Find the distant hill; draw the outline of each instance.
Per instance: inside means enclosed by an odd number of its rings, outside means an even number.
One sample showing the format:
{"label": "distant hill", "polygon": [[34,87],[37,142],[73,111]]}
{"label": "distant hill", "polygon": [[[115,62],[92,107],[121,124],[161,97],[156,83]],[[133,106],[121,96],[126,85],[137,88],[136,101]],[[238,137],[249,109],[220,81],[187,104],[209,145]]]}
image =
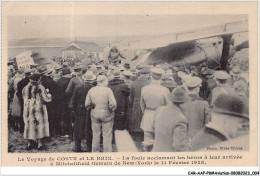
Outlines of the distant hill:
{"label": "distant hill", "polygon": [[101,46],[106,46],[116,44],[123,44],[127,45],[128,42],[136,41],[151,37],[152,36],[119,36],[115,37],[113,36],[109,36],[107,37],[86,37],[66,38],[29,38],[25,39],[11,40],[8,42],[8,46],[11,47],[15,47],[32,46],[36,47],[37,46],[58,46],[63,47],[70,43],[71,41],[88,42],[93,42]]}

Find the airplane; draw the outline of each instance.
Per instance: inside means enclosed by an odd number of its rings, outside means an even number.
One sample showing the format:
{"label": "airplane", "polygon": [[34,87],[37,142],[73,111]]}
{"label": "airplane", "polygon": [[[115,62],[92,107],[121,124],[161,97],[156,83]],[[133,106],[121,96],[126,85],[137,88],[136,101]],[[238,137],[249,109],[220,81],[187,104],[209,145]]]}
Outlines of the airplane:
{"label": "airplane", "polygon": [[[138,60],[137,65],[141,63],[145,63],[149,65],[153,65],[166,63],[170,64],[174,66],[189,65],[194,65],[206,62],[209,68],[213,69],[217,69],[226,70],[228,59],[234,55],[238,51],[244,48],[249,48],[248,34],[248,21],[235,21],[235,22],[218,25],[205,28],[201,28],[196,30],[179,33],[171,36],[167,35],[163,37],[157,37],[155,40],[141,41],[132,44],[132,48],[140,50],[146,50],[145,54],[140,57],[137,55],[131,60]],[[246,34],[245,41],[240,44],[236,46],[233,46],[235,41],[234,35],[240,34],[241,33]]]}

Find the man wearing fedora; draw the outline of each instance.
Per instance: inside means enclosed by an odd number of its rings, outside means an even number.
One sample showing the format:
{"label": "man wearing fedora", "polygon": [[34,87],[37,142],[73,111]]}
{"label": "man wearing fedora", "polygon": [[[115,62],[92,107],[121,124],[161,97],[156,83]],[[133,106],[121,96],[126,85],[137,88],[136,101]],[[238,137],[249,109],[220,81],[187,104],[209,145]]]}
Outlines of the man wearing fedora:
{"label": "man wearing fedora", "polygon": [[170,102],[167,106],[163,106],[157,109],[155,113],[155,118],[153,126],[155,135],[155,139],[152,152],[178,152],[187,151],[188,149],[187,123],[188,123],[186,118],[182,112],[180,105],[188,101],[189,101],[188,93],[186,89],[182,86],[178,86],[168,95]]}
{"label": "man wearing fedora", "polygon": [[203,99],[204,98],[199,97],[199,93],[202,81],[199,77],[191,77],[186,84],[189,92],[189,96],[191,101],[189,101],[181,105],[182,110],[184,114],[188,121],[188,133],[189,139],[192,139],[195,134],[199,131],[209,122],[211,118],[210,115],[210,111],[208,102]]}
{"label": "man wearing fedora", "polygon": [[230,86],[229,85],[227,81],[230,77],[230,76],[227,72],[220,70],[222,71],[217,71],[214,73],[214,77],[216,80],[217,87],[214,88],[209,96],[209,102],[211,106],[216,99],[217,96],[218,98],[218,95],[223,94],[232,94],[234,93],[234,89]]}
{"label": "man wearing fedora", "polygon": [[130,64],[129,63],[125,63],[124,66],[125,70],[128,71],[130,70]]}
{"label": "man wearing fedora", "polygon": [[58,87],[59,85],[59,96],[57,101],[58,103],[58,114],[60,117],[61,136],[62,137],[70,137],[68,136],[72,133],[71,124],[71,115],[69,111],[68,106],[70,98],[65,92],[66,89],[71,79],[71,72],[69,68],[67,67],[63,67],[61,70],[62,77],[57,80]]}
{"label": "man wearing fedora", "polygon": [[8,62],[8,82],[9,82],[11,78],[15,75],[14,62],[14,61],[10,59]]}
{"label": "man wearing fedora", "polygon": [[67,89],[66,87],[66,92],[68,95],[72,95],[74,88],[78,85],[80,85],[84,83],[84,81],[82,77],[82,73],[83,65],[84,64],[78,63],[77,62],[73,68],[74,72],[75,72],[76,76],[71,79],[69,83]]}
{"label": "man wearing fedora", "polygon": [[117,107],[115,111],[115,115],[114,122],[113,130],[122,130],[127,129],[127,122],[126,115],[128,107],[128,98],[130,94],[130,89],[126,84],[123,79],[120,78],[120,71],[118,70],[114,70],[113,73],[113,79],[109,81],[108,86],[112,90],[117,103]]}
{"label": "man wearing fedora", "polygon": [[151,69],[152,75],[152,82],[148,85],[142,88],[141,93],[140,105],[143,115],[141,124],[141,128],[144,132],[144,143],[143,141],[145,151],[148,151],[148,148],[147,148],[154,139],[154,135],[152,127],[153,125],[154,118],[154,114],[157,108],[161,106],[164,106],[168,104],[168,95],[170,94],[169,90],[165,87],[161,86],[161,78],[164,71],[162,69],[158,68],[153,68]]}
{"label": "man wearing fedora", "polygon": [[124,81],[130,89],[131,85],[133,82],[131,79],[132,74],[133,75],[131,71],[127,70],[128,71],[124,71],[122,74],[124,77]]}
{"label": "man wearing fedora", "polygon": [[[72,109],[72,99],[71,99],[74,89],[77,85],[81,85],[85,82],[84,81],[82,77],[82,73],[83,65],[82,63],[75,63],[74,67],[73,68],[75,75],[76,76],[71,78],[69,83],[65,91],[65,94],[69,97],[70,97],[69,103],[68,107],[70,112],[71,112],[71,117],[73,122],[74,115]],[[72,122],[72,126],[74,125]]]}
{"label": "man wearing fedora", "polygon": [[85,103],[85,107],[94,107],[92,108],[91,109],[91,125],[93,134],[92,147],[92,152],[100,152],[100,137],[102,131],[103,141],[103,152],[112,152],[112,145],[113,127],[115,111],[117,107],[117,103],[114,96],[113,92],[108,86],[107,88],[108,83],[108,79],[107,77],[103,75],[99,75],[97,78],[97,86],[94,87],[90,89],[86,97]]}
{"label": "man wearing fedora", "polygon": [[52,70],[47,69],[46,65],[40,65],[38,68],[38,73],[41,74],[41,83],[46,90],[46,91],[52,95],[52,101],[47,103],[46,104],[47,109],[48,113],[49,123],[50,132],[51,136],[55,136],[59,134],[60,132],[60,130],[58,122],[59,122],[57,114],[57,99],[59,95],[59,88],[57,84],[53,79],[51,76]]}
{"label": "man wearing fedora", "polygon": [[74,137],[75,141],[75,146],[74,151],[77,152],[81,152],[81,140],[85,138],[86,140],[87,148],[87,152],[91,152],[92,150],[92,131],[91,127],[90,110],[92,109],[88,109],[85,107],[85,103],[86,97],[89,91],[93,86],[93,83],[96,78],[92,71],[87,71],[82,77],[84,81],[84,84],[76,86],[73,92],[72,99],[72,108],[75,113]]}
{"label": "man wearing fedora", "polygon": [[204,126],[205,127],[194,136],[192,142],[192,150],[194,151],[202,149],[214,144],[224,141],[229,140],[238,136],[238,132],[241,131],[242,125],[245,121],[249,121],[248,108],[248,104],[240,97],[235,95],[229,94],[220,94],[218,96],[213,104],[213,108],[211,116],[212,116],[212,121]]}
{"label": "man wearing fedora", "polygon": [[129,123],[129,129],[132,136],[139,141],[143,141],[143,132],[140,126],[142,118],[142,114],[140,106],[141,90],[144,86],[148,85],[151,81],[149,78],[150,70],[146,67],[147,68],[143,68],[139,71],[140,75],[131,85],[130,105],[132,108],[132,113],[128,123]]}

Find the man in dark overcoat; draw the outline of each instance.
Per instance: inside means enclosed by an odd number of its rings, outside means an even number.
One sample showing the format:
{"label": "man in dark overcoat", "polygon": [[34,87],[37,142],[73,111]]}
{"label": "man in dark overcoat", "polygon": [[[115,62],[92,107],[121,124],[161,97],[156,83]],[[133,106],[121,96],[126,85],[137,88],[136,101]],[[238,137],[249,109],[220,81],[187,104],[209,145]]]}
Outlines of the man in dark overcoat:
{"label": "man in dark overcoat", "polygon": [[[142,134],[143,132],[140,126],[142,118],[143,115],[140,107],[141,89],[145,86],[149,84],[150,84],[151,80],[149,77],[150,71],[148,68],[144,68],[139,72],[140,74],[140,76],[132,83],[131,88],[130,103],[131,101],[132,105],[133,108],[131,117],[129,119],[129,129],[132,134],[132,135],[143,136]],[[143,141],[143,139],[141,139],[139,140]]]}
{"label": "man in dark overcoat", "polygon": [[109,81],[108,86],[108,87],[112,89],[113,93],[117,103],[117,107],[115,111],[115,115],[114,122],[113,130],[122,130],[127,129],[127,116],[128,102],[128,98],[130,94],[130,89],[124,81],[123,79],[120,79],[120,71],[118,70],[114,70],[113,73],[113,79]]}
{"label": "man in dark overcoat", "polygon": [[60,117],[60,124],[59,122],[61,129],[61,137],[69,137],[69,134],[70,136],[72,131],[71,122],[71,114],[69,110],[68,109],[69,102],[71,97],[64,93],[71,79],[71,72],[69,68],[68,67],[64,67],[61,71],[62,72],[62,76],[61,78],[57,80],[57,84],[58,84],[60,92],[59,91],[59,96],[57,101],[58,111],[57,115],[61,116]]}
{"label": "man in dark overcoat", "polygon": [[57,99],[59,96],[59,88],[57,84],[53,79],[51,76],[52,72],[47,70],[46,65],[42,65],[38,67],[38,71],[40,75],[41,73],[41,83],[44,87],[48,93],[50,93],[52,96],[52,102],[50,102],[46,103],[47,110],[48,112],[49,124],[50,134],[51,136],[55,136],[60,134],[60,129],[58,124],[59,120],[59,118],[57,115]]}
{"label": "man in dark overcoat", "polygon": [[81,140],[85,138],[87,143],[87,152],[91,152],[92,150],[92,138],[91,119],[90,114],[91,108],[85,107],[85,100],[89,90],[93,87],[93,83],[96,78],[92,71],[87,71],[82,77],[84,81],[84,84],[76,86],[73,92],[72,99],[71,97],[72,108],[75,113],[74,137],[75,141],[75,146],[74,151],[77,152],[81,152]]}

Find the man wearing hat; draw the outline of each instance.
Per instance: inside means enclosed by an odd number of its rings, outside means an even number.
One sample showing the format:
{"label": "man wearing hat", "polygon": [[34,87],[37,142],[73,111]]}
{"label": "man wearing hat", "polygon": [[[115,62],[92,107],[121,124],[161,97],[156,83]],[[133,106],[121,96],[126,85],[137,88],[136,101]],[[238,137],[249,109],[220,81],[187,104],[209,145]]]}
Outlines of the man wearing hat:
{"label": "man wearing hat", "polygon": [[[74,67],[73,66],[74,73],[75,71],[76,76],[72,78],[71,79],[66,89],[65,93],[69,96],[71,97],[73,93],[74,89],[77,85],[81,85],[85,82],[84,81],[82,77],[82,73],[83,65],[80,63],[76,63]],[[70,101],[69,105],[70,109],[72,107],[71,105],[71,101]]]}
{"label": "man wearing hat", "polygon": [[180,105],[188,101],[189,101],[188,93],[186,89],[182,86],[177,86],[168,96],[170,101],[168,106],[163,106],[157,109],[155,113],[154,130],[155,135],[155,139],[152,152],[180,152],[188,150],[187,129],[187,125],[188,123],[186,118],[182,112]]}
{"label": "man wearing hat", "polygon": [[62,67],[60,66],[56,66],[58,67],[55,67],[52,73],[52,78],[53,76],[54,81],[56,81],[61,78],[62,74]]}
{"label": "man wearing hat", "polygon": [[167,74],[163,74],[161,80],[161,85],[169,89],[170,93],[176,86],[177,88],[177,84],[173,79],[171,80],[168,78],[171,77]]}
{"label": "man wearing hat", "polygon": [[86,109],[85,104],[86,97],[89,91],[93,86],[93,82],[95,81],[96,77],[93,73],[92,71],[87,71],[82,77],[84,81],[84,84],[76,86],[73,92],[72,99],[72,108],[75,113],[74,137],[75,141],[75,146],[74,151],[77,152],[81,152],[81,140],[86,139],[87,148],[87,152],[91,152],[92,150],[92,134],[91,125],[90,110],[92,109]]}
{"label": "man wearing hat", "polygon": [[189,126],[188,127],[188,133],[189,139],[192,139],[194,135],[204,127],[211,119],[210,114],[209,103],[200,97],[199,98],[199,93],[202,81],[199,77],[191,77],[191,79],[186,83],[189,92],[189,96],[191,101],[189,101],[181,105],[183,112],[188,121]]}
{"label": "man wearing hat", "polygon": [[143,141],[143,132],[140,126],[142,118],[142,113],[140,107],[141,90],[144,86],[148,85],[151,81],[149,78],[150,70],[147,68],[145,68],[140,71],[140,76],[133,82],[131,86],[130,107],[132,107],[132,114],[130,118],[129,119],[129,128],[131,135],[139,141]]}
{"label": "man wearing hat", "polygon": [[137,65],[136,69],[139,71],[140,71],[145,68],[149,68],[148,67],[145,63],[139,63],[141,64]]}
{"label": "man wearing hat", "polygon": [[127,129],[127,112],[129,105],[128,106],[129,101],[128,100],[130,93],[130,89],[126,84],[123,79],[120,78],[120,71],[118,70],[114,70],[113,73],[113,79],[109,81],[108,86],[113,92],[115,99],[117,103],[117,107],[115,111],[115,115],[114,122],[113,131],[116,130],[122,130]]}
{"label": "man wearing hat", "polygon": [[38,64],[34,63],[30,64],[31,75],[32,74],[33,74],[37,72],[37,68]]}
{"label": "man wearing hat", "polygon": [[70,96],[68,96],[65,92],[68,85],[71,79],[71,72],[69,68],[68,67],[64,67],[61,69],[61,73],[62,77],[57,80],[57,84],[59,87],[59,94],[57,102],[58,109],[57,107],[58,112],[57,115],[58,115],[60,120],[59,124],[61,129],[61,137],[70,137],[68,136],[72,133],[71,120],[71,113],[68,109],[68,105],[70,100]]}
{"label": "man wearing hat", "polygon": [[182,72],[185,70],[183,69],[184,70],[180,69],[180,71],[178,67],[173,67],[174,73],[173,72],[173,77],[175,81],[178,85],[182,85],[182,80],[180,76],[179,75],[183,73],[179,73],[179,71]]}
{"label": "man wearing hat", "polygon": [[56,112],[57,114],[57,102],[59,95],[59,87],[57,84],[50,75],[51,71],[47,69],[46,65],[42,65],[38,67],[38,73],[41,74],[41,84],[43,85],[47,92],[51,94],[52,96],[52,101],[47,103],[46,106],[47,108],[49,121],[50,133],[53,136],[59,134],[60,130],[58,123],[59,121],[56,119],[58,118]]}
{"label": "man wearing hat", "polygon": [[102,71],[103,65],[99,64],[97,66],[96,64],[97,71],[97,75],[103,71],[103,69]]}
{"label": "man wearing hat", "polygon": [[230,77],[230,76],[227,72],[223,71],[216,71],[214,74],[214,76],[216,80],[217,87],[213,89],[209,98],[210,105],[212,105],[212,103],[217,99],[215,98],[219,96],[217,95],[224,94],[229,94],[234,93],[234,89],[230,86],[229,85],[227,81]]}
{"label": "man wearing hat", "polygon": [[119,67],[120,72],[122,73],[126,70],[125,69],[121,64]]}
{"label": "man wearing hat", "polygon": [[135,81],[137,78],[137,72],[135,67],[131,67],[130,70],[132,74],[131,79],[133,81]]}
{"label": "man wearing hat", "polygon": [[133,82],[131,79],[132,74],[133,76],[132,72],[127,70],[128,71],[124,71],[122,74],[124,77],[124,81],[127,85],[130,89],[131,87],[131,85]]}
{"label": "man wearing hat", "polygon": [[[69,97],[70,97],[69,105],[68,106],[69,110],[71,113],[72,122],[74,121],[73,119],[75,115],[72,113],[75,111],[72,111],[72,100],[71,98],[74,90],[77,85],[81,85],[85,82],[84,81],[82,77],[83,65],[82,63],[75,63],[74,67],[73,68],[74,74],[75,72],[75,77],[73,77],[71,78],[69,83],[65,91],[65,94]],[[75,123],[72,123],[72,127],[74,124]]]}
{"label": "man wearing hat", "polygon": [[[234,66],[230,72],[231,78],[229,81],[230,83],[231,88],[232,87],[234,87],[235,83],[238,82],[240,83],[238,84],[240,84],[244,83],[245,87],[247,85],[247,82],[245,78],[243,76],[242,78],[242,73],[239,67],[235,66],[235,68]],[[249,89],[246,87],[245,88],[245,89]]]}
{"label": "man wearing hat", "polygon": [[242,125],[245,121],[249,121],[248,110],[248,104],[241,98],[235,95],[227,94],[220,94],[218,96],[213,104],[213,108],[211,116],[212,116],[212,121],[204,126],[205,127],[194,136],[192,142],[192,150],[194,151],[202,149],[214,144],[224,141],[229,140],[238,136],[238,133],[241,129]]}
{"label": "man wearing hat", "polygon": [[154,135],[152,127],[154,119],[153,117],[156,110],[159,106],[164,106],[168,104],[168,96],[170,93],[168,89],[167,88],[160,85],[162,75],[164,72],[162,69],[158,68],[153,68],[152,70],[151,68],[152,76],[152,82],[148,85],[142,88],[141,93],[140,105],[143,116],[141,124],[141,128],[144,132],[144,149],[146,152],[148,148],[147,148],[146,144],[147,144],[154,140]]}
{"label": "man wearing hat", "polygon": [[130,64],[129,63],[125,63],[124,66],[125,70],[130,70]]}
{"label": "man wearing hat", "polygon": [[205,65],[203,68],[202,66],[202,70],[198,75],[198,77],[202,79],[202,85],[200,89],[199,96],[207,100],[209,96],[209,95],[212,91],[217,85],[216,86],[216,81],[213,76],[213,71],[207,67]]}
{"label": "man wearing hat", "polygon": [[99,75],[97,78],[97,86],[94,87],[90,89],[86,97],[85,103],[85,107],[87,108],[94,107],[92,108],[91,109],[91,125],[93,134],[92,147],[92,152],[100,152],[100,137],[102,131],[103,141],[103,152],[112,152],[112,139],[113,135],[114,111],[115,111],[117,107],[117,103],[114,96],[113,92],[108,86],[107,88],[108,82],[108,81],[107,77],[103,75]]}
{"label": "man wearing hat", "polygon": [[14,61],[13,60],[9,60],[8,63],[8,83],[9,81],[12,77],[13,77],[15,73],[14,66]]}

